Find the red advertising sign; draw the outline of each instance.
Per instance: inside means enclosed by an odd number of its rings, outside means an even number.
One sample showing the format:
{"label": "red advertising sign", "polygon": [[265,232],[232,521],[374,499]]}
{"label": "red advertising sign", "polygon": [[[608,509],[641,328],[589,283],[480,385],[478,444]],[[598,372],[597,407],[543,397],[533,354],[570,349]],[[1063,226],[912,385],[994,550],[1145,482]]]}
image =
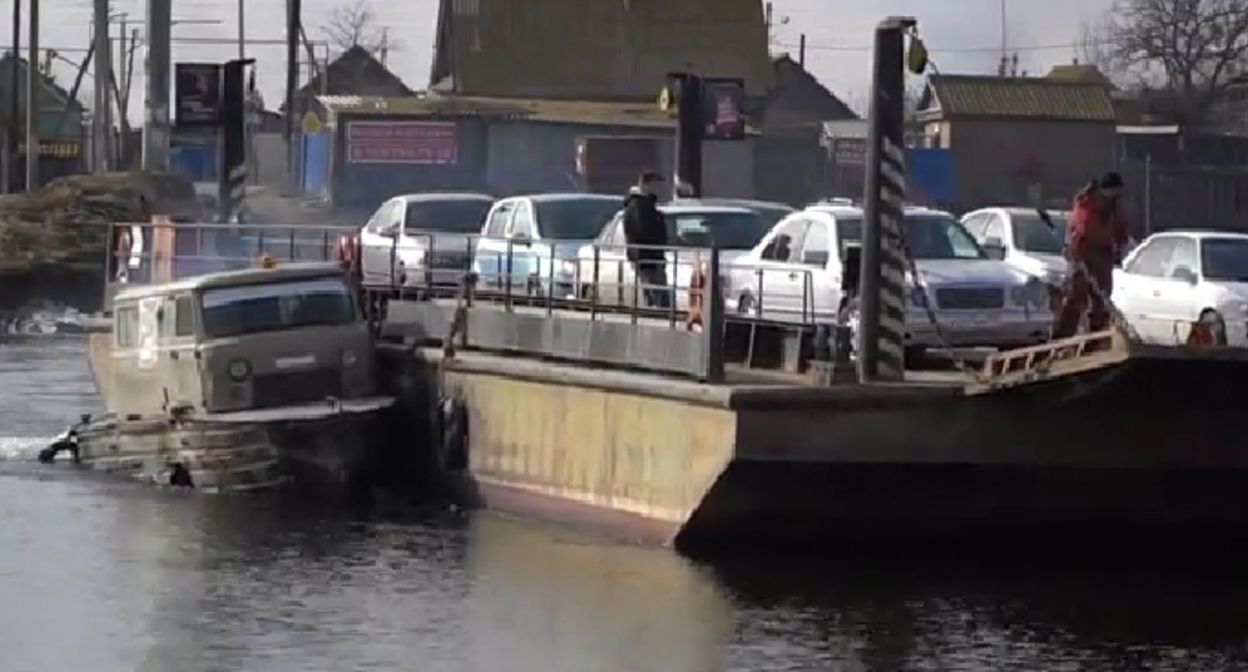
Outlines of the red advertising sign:
{"label": "red advertising sign", "polygon": [[346,153],[349,163],[450,165],[457,164],[457,139],[456,124],[451,122],[350,121],[347,125]]}

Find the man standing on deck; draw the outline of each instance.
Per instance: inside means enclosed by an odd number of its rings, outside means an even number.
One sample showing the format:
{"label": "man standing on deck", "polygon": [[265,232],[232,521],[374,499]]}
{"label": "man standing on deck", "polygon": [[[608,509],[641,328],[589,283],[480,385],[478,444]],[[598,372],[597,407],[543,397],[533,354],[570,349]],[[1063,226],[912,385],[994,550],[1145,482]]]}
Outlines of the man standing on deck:
{"label": "man standing on deck", "polygon": [[[660,248],[668,244],[667,228],[663,215],[657,208],[658,197],[654,192],[655,186],[662,182],[662,177],[648,168],[640,173],[637,184],[631,188],[624,202],[623,225],[626,243],[630,246],[627,251],[628,258],[633,265],[637,282],[643,285],[646,304],[651,307],[670,308],[670,295],[667,289],[666,264],[666,251]],[[640,249],[632,246],[645,246]]]}
{"label": "man standing on deck", "polygon": [[1066,233],[1065,253],[1070,267],[1062,304],[1057,314],[1052,336],[1055,340],[1074,336],[1085,313],[1089,334],[1110,328],[1110,297],[1112,293],[1114,267],[1120,262],[1128,247],[1128,226],[1122,211],[1122,199],[1125,187],[1119,173],[1111,172],[1084,187],[1076,196],[1070,221]]}

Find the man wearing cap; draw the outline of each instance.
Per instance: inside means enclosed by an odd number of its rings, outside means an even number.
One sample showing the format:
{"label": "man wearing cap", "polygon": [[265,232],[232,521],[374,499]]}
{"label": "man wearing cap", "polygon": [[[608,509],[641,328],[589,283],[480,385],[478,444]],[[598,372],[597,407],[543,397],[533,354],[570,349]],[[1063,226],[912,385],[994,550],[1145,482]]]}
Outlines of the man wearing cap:
{"label": "man wearing cap", "polygon": [[668,244],[667,228],[663,215],[657,208],[658,197],[654,192],[655,186],[662,182],[662,177],[652,170],[645,170],[640,173],[637,185],[631,188],[624,202],[623,227],[628,248],[627,255],[634,268],[637,281],[643,285],[646,304],[652,307],[666,308],[670,306],[670,295],[667,286],[665,249],[660,249]]}
{"label": "man wearing cap", "polygon": [[1067,228],[1065,251],[1070,267],[1063,301],[1056,317],[1052,335],[1054,339],[1072,337],[1076,332],[1086,311],[1088,332],[1093,333],[1110,327],[1110,308],[1108,302],[1112,293],[1113,270],[1128,248],[1128,225],[1123,213],[1122,198],[1125,187],[1121,175],[1111,172],[1086,186],[1076,195],[1071,218]]}

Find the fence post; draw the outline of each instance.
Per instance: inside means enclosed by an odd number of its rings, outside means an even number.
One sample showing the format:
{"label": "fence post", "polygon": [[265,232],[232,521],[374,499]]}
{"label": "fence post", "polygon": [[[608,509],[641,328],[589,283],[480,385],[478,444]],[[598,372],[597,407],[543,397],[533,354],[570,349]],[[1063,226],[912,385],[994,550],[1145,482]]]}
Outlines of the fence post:
{"label": "fence post", "polygon": [[905,262],[902,249],[902,219],[905,194],[904,167],[904,31],[917,23],[911,17],[889,17],[878,25],[875,34],[872,96],[870,111],[862,256],[861,305],[858,351],[858,372],[861,382],[904,380]]}
{"label": "fence post", "polygon": [[704,286],[703,307],[703,335],[705,378],[707,382],[718,383],[723,382],[725,377],[724,326],[724,303],[720,253],[719,248],[713,243],[710,253],[709,265]]}

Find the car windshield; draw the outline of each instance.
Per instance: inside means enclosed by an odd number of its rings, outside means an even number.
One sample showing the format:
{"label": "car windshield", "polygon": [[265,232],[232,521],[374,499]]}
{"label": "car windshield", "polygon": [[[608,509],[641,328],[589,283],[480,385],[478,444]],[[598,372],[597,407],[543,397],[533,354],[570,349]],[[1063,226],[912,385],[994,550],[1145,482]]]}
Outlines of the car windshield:
{"label": "car windshield", "polygon": [[1208,238],[1201,243],[1201,265],[1205,279],[1213,281],[1248,282],[1248,240],[1235,238]]}
{"label": "car windshield", "polygon": [[205,290],[201,295],[204,335],[211,339],[316,326],[327,326],[349,324],[357,320],[355,301],[346,283],[338,277],[270,283]]}
{"label": "car windshield", "polygon": [[1064,214],[1048,213],[1052,226],[1036,213],[1012,215],[1012,231],[1016,249],[1021,251],[1042,254],[1060,255],[1063,251],[1067,220]]}
{"label": "car windshield", "polygon": [[493,202],[485,199],[428,199],[409,202],[406,209],[405,229],[461,233],[476,233],[480,231],[486,215]]}
{"label": "car windshield", "polygon": [[752,248],[767,232],[770,228],[765,219],[754,212],[715,212],[683,211],[679,212],[665,212],[669,240],[673,246],[682,247],[709,248],[714,242],[720,249],[742,250]]}
{"label": "car windshield", "polygon": [[[925,213],[905,215],[906,241],[912,258],[916,260],[965,259],[987,259],[982,249],[964,228],[950,215]],[[861,244],[863,221],[858,218],[845,218],[837,217],[838,236],[842,249],[849,243]]]}
{"label": "car windshield", "polygon": [[622,206],[622,199],[598,198],[567,198],[555,200],[540,200],[535,202],[536,214],[542,238],[556,240],[590,240],[596,237],[606,223],[610,221]]}
{"label": "car windshield", "polygon": [[792,213],[793,209],[780,206],[757,205],[755,206],[745,206],[755,212],[768,228],[768,230],[785,217]]}

